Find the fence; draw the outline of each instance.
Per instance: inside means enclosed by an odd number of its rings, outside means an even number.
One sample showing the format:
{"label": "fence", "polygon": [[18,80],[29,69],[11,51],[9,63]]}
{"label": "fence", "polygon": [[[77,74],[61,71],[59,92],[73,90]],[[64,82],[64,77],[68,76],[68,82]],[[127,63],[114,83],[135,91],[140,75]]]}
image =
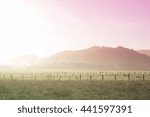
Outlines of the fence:
{"label": "fence", "polygon": [[129,73],[120,72],[114,73],[105,72],[107,73],[99,72],[52,72],[42,73],[39,72],[35,73],[0,73],[0,79],[11,80],[150,80],[150,75],[149,71],[148,73],[137,73],[139,72]]}

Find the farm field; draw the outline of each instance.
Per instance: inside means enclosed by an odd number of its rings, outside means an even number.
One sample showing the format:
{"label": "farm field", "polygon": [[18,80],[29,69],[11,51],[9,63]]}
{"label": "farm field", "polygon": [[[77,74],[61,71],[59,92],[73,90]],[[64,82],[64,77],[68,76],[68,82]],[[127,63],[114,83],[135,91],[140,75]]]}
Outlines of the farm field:
{"label": "farm field", "polygon": [[112,99],[142,99],[147,100],[145,99],[150,99],[150,73],[148,72],[144,72],[140,71],[142,72],[0,72],[0,99],[2,100],[6,99],[7,100],[11,99],[12,100],[25,100],[29,100],[33,99],[37,100],[41,99],[44,100],[49,99],[47,100],[60,99],[86,99],[90,100],[92,99],[96,100],[107,99],[111,100]]}

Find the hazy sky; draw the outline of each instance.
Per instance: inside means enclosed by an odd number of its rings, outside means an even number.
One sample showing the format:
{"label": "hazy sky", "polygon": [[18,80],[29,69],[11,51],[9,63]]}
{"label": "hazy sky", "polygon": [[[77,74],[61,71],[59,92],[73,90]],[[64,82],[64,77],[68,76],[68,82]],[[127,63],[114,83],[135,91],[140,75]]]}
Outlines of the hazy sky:
{"label": "hazy sky", "polygon": [[0,0],[0,63],[4,63],[8,59],[28,53],[32,53],[42,57],[47,56],[54,53],[59,51],[71,49],[73,50],[78,49],[85,48],[96,45],[101,46],[108,46],[115,47],[121,45],[129,48],[140,49],[150,49],[150,0]]}

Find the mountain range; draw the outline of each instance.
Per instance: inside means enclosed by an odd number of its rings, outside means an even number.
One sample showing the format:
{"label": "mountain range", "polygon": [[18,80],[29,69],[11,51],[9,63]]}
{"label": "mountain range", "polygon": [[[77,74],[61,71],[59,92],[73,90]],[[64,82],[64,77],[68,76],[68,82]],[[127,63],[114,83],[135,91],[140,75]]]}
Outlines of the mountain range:
{"label": "mountain range", "polygon": [[136,51],[142,54],[146,54],[144,55],[150,56],[150,50],[138,50]]}
{"label": "mountain range", "polygon": [[109,47],[104,47],[94,46],[92,47],[80,50],[71,51],[71,50],[62,51],[52,55],[46,58],[41,59],[36,56],[31,54],[22,56],[14,60],[15,64],[20,65],[26,65],[27,68],[42,69],[48,69],[73,70],[81,70],[79,69],[86,70],[150,70],[150,50],[135,50],[119,46],[115,48]]}
{"label": "mountain range", "polygon": [[[85,49],[73,51],[69,50],[63,51],[55,54],[49,57],[40,60],[35,56],[34,55],[32,60],[32,56],[28,57],[26,56],[29,60],[26,61],[28,61],[30,60],[30,64],[31,64],[30,68],[51,69],[61,69],[74,70],[74,69],[78,70],[82,69],[89,70],[132,70],[149,70],[150,68],[150,50],[135,50],[119,46],[115,48],[109,47],[103,47],[95,46]],[[27,59],[22,59],[25,60]]]}

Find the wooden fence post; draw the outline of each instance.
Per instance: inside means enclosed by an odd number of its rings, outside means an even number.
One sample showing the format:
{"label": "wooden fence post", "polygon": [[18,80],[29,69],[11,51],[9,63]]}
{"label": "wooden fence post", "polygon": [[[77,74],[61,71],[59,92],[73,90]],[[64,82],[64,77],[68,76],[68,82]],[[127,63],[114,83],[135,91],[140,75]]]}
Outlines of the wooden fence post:
{"label": "wooden fence post", "polygon": [[145,80],[145,75],[143,73],[143,80]]}
{"label": "wooden fence post", "polygon": [[117,75],[115,73],[115,80],[117,80]]}
{"label": "wooden fence post", "polygon": [[130,80],[130,72],[128,75],[128,80]]}
{"label": "wooden fence post", "polygon": [[104,80],[104,75],[102,73],[102,80]]}
{"label": "wooden fence post", "polygon": [[92,80],[92,75],[90,75],[90,80]]}
{"label": "wooden fence post", "polygon": [[80,75],[80,81],[81,79],[81,73]]}

